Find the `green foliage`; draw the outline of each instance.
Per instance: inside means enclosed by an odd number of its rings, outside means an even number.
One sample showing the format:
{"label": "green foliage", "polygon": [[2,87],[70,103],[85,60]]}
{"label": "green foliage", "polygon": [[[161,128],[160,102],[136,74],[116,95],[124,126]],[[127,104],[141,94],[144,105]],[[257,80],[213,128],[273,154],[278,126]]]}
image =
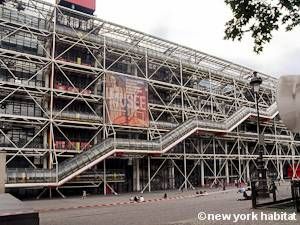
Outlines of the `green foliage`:
{"label": "green foliage", "polygon": [[233,18],[228,21],[225,26],[225,39],[239,40],[240,41],[245,33],[249,32],[254,40],[254,51],[258,53],[262,52],[264,44],[268,43],[272,38],[272,32],[279,29],[279,26],[283,25],[286,31],[291,31],[295,27],[300,24],[300,0],[225,0],[225,3],[230,6],[233,13]]}

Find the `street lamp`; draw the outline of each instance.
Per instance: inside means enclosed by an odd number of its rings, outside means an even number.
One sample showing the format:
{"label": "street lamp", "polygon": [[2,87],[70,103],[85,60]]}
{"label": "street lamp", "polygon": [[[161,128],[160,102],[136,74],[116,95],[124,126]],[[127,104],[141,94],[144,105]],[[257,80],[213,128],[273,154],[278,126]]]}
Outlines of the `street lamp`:
{"label": "street lamp", "polygon": [[256,104],[257,116],[257,123],[258,143],[258,151],[259,155],[257,159],[257,179],[258,183],[257,192],[257,196],[262,198],[267,197],[269,197],[269,193],[267,181],[267,170],[265,167],[265,163],[263,157],[264,150],[262,144],[263,140],[260,131],[260,117],[259,113],[258,96],[259,88],[262,83],[262,78],[257,76],[257,72],[253,72],[253,76],[250,81],[250,84],[253,90]]}

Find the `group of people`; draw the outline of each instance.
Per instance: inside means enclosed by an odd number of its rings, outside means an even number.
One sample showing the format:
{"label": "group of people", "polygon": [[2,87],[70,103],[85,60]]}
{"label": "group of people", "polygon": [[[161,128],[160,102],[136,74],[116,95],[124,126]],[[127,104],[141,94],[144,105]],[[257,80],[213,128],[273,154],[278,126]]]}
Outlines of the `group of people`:
{"label": "group of people", "polygon": [[196,195],[207,195],[207,192],[206,191],[202,191],[198,192],[197,190]]}
{"label": "group of people", "polygon": [[250,187],[246,187],[246,188],[243,187],[239,189],[238,192],[238,193],[242,193],[243,197],[243,199],[237,199],[240,200],[251,200],[251,198],[252,194],[251,189]]}
{"label": "group of people", "polygon": [[143,196],[135,196],[130,198],[130,202],[144,202],[145,200]]}

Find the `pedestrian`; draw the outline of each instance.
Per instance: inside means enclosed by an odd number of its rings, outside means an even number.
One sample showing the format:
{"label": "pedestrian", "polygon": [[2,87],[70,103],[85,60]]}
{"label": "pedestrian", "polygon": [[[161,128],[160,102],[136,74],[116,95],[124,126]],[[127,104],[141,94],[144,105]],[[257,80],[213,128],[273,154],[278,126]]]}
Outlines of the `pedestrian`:
{"label": "pedestrian", "polygon": [[139,202],[144,202],[145,201],[143,196],[140,196],[139,198]]}
{"label": "pedestrian", "polygon": [[139,201],[139,197],[137,196],[135,196],[134,199],[135,202],[138,202]]}
{"label": "pedestrian", "polygon": [[164,199],[167,199],[167,193],[164,193]]}
{"label": "pedestrian", "polygon": [[242,193],[247,190],[244,188],[240,188],[237,193]]}
{"label": "pedestrian", "polygon": [[269,188],[270,193],[272,193],[273,197],[273,202],[276,202],[277,199],[276,196],[277,187],[274,181],[273,180],[270,186],[270,190]]}
{"label": "pedestrian", "polygon": [[212,186],[216,188],[218,188],[218,181],[216,180],[214,180]]}
{"label": "pedestrian", "polygon": [[251,196],[248,195],[246,191],[246,189],[243,193],[244,200],[251,200]]}
{"label": "pedestrian", "polygon": [[85,199],[87,196],[87,192],[84,190],[83,189],[82,195],[82,199]]}

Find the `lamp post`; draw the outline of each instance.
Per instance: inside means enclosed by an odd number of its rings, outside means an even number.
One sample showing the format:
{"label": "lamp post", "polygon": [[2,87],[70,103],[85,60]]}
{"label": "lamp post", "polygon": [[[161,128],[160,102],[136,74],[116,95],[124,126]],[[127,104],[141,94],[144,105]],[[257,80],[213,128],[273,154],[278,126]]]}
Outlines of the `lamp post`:
{"label": "lamp post", "polygon": [[258,96],[259,88],[262,83],[262,78],[257,76],[257,72],[253,72],[253,76],[250,81],[250,85],[251,85],[253,90],[256,104],[257,116],[257,123],[258,143],[258,151],[259,155],[257,159],[257,179],[258,183],[257,190],[257,197],[266,198],[264,197],[269,197],[269,193],[267,181],[267,170],[265,167],[265,163],[263,157],[264,150],[262,144],[263,140],[260,131],[260,118],[258,100]]}

